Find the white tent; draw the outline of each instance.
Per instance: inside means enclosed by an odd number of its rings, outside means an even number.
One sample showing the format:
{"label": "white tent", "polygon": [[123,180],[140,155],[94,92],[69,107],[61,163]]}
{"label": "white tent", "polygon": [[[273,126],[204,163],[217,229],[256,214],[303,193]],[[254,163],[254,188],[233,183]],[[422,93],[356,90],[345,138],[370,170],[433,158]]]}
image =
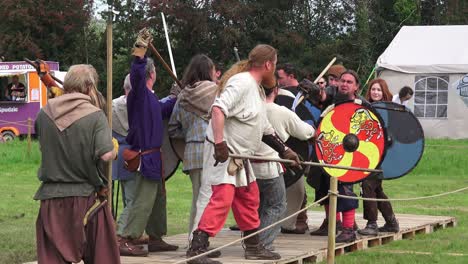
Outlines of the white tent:
{"label": "white tent", "polygon": [[396,95],[402,86],[410,86],[416,92],[408,104],[422,124],[426,137],[433,138],[468,138],[468,26],[404,26],[398,33],[384,52],[377,60],[377,70],[379,77],[387,81],[391,92]]}

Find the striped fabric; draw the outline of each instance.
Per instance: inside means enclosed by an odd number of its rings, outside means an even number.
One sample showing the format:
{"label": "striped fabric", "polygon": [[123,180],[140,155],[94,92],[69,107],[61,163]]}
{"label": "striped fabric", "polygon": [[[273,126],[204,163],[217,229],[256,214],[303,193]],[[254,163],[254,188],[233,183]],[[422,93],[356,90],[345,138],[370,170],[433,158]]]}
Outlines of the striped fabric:
{"label": "striped fabric", "polygon": [[187,173],[189,170],[196,169],[203,169],[203,146],[205,138],[205,132],[208,125],[208,122],[191,112],[187,111],[181,107],[178,100],[175,106],[169,122],[169,134],[171,137],[184,138],[186,143],[183,164],[183,171]]}

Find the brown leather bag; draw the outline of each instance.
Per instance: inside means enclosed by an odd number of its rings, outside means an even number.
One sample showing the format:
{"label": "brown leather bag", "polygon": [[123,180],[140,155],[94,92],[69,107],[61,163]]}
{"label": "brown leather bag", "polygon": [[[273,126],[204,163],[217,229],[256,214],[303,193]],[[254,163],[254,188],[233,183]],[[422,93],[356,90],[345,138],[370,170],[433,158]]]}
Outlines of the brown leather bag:
{"label": "brown leather bag", "polygon": [[147,150],[142,152],[129,149],[124,149],[122,154],[124,161],[124,168],[131,172],[139,171],[141,156],[147,154],[154,152],[159,151],[159,148],[152,148],[154,149]]}

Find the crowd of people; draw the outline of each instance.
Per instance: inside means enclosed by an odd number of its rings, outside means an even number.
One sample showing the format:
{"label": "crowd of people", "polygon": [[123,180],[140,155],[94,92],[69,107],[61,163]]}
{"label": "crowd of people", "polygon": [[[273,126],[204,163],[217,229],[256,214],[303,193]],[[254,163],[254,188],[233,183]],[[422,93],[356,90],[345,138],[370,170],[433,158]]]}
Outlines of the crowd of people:
{"label": "crowd of people", "polygon": [[[223,227],[231,209],[238,227],[244,236],[248,236],[307,206],[306,182],[314,188],[316,201],[326,196],[329,189],[329,176],[320,169],[314,168],[294,183],[286,187],[284,180],[289,170],[304,175],[304,169],[300,164],[301,157],[285,142],[292,138],[312,144],[316,139],[315,132],[321,112],[332,104],[359,99],[365,102],[392,101],[407,102],[413,91],[403,88],[399,95],[393,98],[383,78],[370,81],[365,98],[359,95],[361,87],[358,74],[342,65],[333,65],[316,85],[307,79],[299,80],[294,65],[287,63],[276,66],[278,51],[270,45],[260,44],[251,50],[246,60],[239,61],[221,75],[222,70],[206,54],[195,55],[185,69],[181,82],[183,87],[174,87],[169,96],[161,99],[152,91],[158,77],[153,60],[146,55],[148,46],[152,39],[148,31],[141,30],[132,51],[133,62],[123,84],[124,95],[112,101],[112,132],[107,123],[97,88],[97,73],[91,65],[76,65],[70,68],[64,80],[64,94],[52,99],[39,113],[35,125],[41,148],[42,157],[39,178],[42,183],[35,197],[41,203],[37,223],[37,250],[39,263],[75,263],[83,259],[85,263],[120,263],[120,256],[147,256],[149,252],[176,251],[180,245],[172,245],[162,240],[167,231],[167,215],[165,181],[162,170],[163,119],[168,120],[167,127],[170,137],[185,140],[183,172],[188,175],[192,184],[192,201],[188,230],[190,243],[185,256],[194,257],[209,250],[209,238],[216,236]],[[363,235],[375,235],[379,232],[398,232],[399,226],[389,202],[364,202],[364,217],[368,222],[364,229],[359,229],[355,222],[357,200],[338,199],[336,243],[356,241],[356,231]],[[261,233],[251,236],[243,241],[246,259],[273,260],[282,258],[273,245],[278,233],[293,234],[308,234],[307,214],[303,213]],[[107,195],[107,181],[103,175],[102,165],[113,160],[114,178],[121,181],[124,208],[115,225],[105,199]],[[275,103],[279,95],[293,97],[300,91],[306,91],[305,105],[313,115],[314,123],[303,121],[293,110]],[[363,197],[386,198],[381,181],[374,175],[361,183]],[[231,158],[229,154],[238,154],[292,160],[290,164],[268,161]],[[319,228],[309,233],[314,236],[328,236],[328,200],[324,200],[325,220]],[[193,260],[188,263],[221,263],[214,259],[223,253],[216,251]],[[339,194],[355,196],[352,184],[339,183]],[[386,223],[380,229],[377,225],[378,210],[382,213]],[[42,80],[46,80],[49,73],[42,67],[37,67]]]}

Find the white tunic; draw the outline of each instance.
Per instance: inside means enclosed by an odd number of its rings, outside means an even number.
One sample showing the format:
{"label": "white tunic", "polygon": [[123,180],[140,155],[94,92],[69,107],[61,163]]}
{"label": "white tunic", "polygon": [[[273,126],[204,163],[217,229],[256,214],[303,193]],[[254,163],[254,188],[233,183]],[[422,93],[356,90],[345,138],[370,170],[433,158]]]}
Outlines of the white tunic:
{"label": "white tunic", "polygon": [[[229,79],[224,90],[215,100],[213,106],[219,107],[223,112],[226,118],[224,128],[224,139],[232,153],[248,155],[254,155],[262,144],[261,140],[263,135],[273,134],[274,130],[268,121],[266,111],[265,95],[263,90],[257,83],[250,73],[244,72],[235,75]],[[197,228],[201,217],[209,201],[212,194],[212,185],[227,184],[234,184],[236,187],[247,186],[249,182],[255,181],[255,175],[251,166],[250,161],[246,160],[247,169],[249,170],[249,180],[247,183],[246,170],[241,168],[234,176],[228,175],[227,168],[231,159],[214,167],[214,145],[208,141],[214,142],[212,126],[210,121],[206,133],[207,139],[204,145],[203,167],[201,185],[197,202],[197,213],[195,217],[193,231]],[[188,239],[191,239],[192,234],[191,232]]]}
{"label": "white tunic", "polygon": [[[257,83],[249,72],[243,72],[235,75],[229,79],[224,90],[215,100],[213,106],[219,107],[226,117],[224,127],[224,140],[226,141],[231,153],[246,155],[253,155],[260,147],[262,143],[261,139],[263,135],[273,134],[274,130],[268,121],[266,113],[266,107],[264,91]],[[228,184],[232,184],[237,187],[246,186],[251,182],[255,180],[255,175],[248,160],[244,163],[246,167],[237,171],[236,175],[232,176],[228,174],[227,170],[230,159],[214,167],[214,145],[208,141],[214,142],[212,126],[210,120],[206,133],[208,139],[205,143],[204,150],[203,178],[211,185]],[[249,179],[247,182],[246,169],[249,170]]]}
{"label": "white tunic", "polygon": [[[291,136],[301,140],[307,140],[314,136],[315,131],[313,127],[299,118],[296,113],[285,107],[272,103],[266,103],[267,116],[269,121],[275,130],[277,135],[285,142]],[[267,162],[263,163],[252,163],[252,165],[255,175],[258,179],[271,179],[280,176],[283,172],[281,165],[276,162]],[[278,158],[278,153],[263,142],[261,147],[255,155],[265,157]]]}
{"label": "white tunic", "polygon": [[301,120],[297,114],[291,110],[283,106],[278,105],[274,103],[268,103],[266,107],[267,111],[267,115],[270,123],[275,130],[277,135],[284,141],[288,140],[290,136],[294,137],[300,140],[307,140],[313,137],[315,130],[312,126],[305,122]]}

